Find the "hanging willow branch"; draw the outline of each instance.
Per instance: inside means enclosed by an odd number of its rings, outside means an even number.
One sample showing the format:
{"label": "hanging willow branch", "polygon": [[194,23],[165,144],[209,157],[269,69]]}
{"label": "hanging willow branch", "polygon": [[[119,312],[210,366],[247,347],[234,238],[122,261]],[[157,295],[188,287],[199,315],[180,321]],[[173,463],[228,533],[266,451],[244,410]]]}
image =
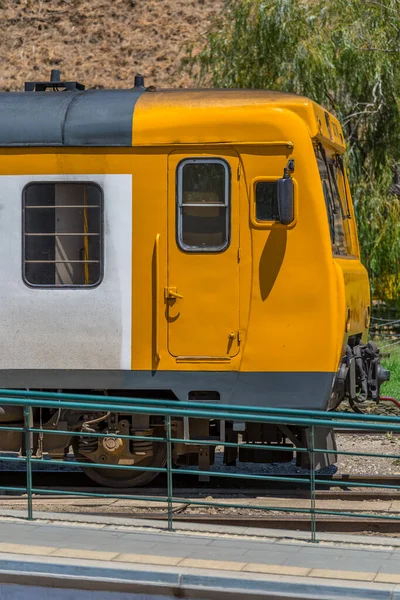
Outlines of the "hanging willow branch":
{"label": "hanging willow branch", "polygon": [[392,166],[393,180],[392,184],[389,189],[389,194],[394,195],[400,198],[400,163],[397,163]]}
{"label": "hanging willow branch", "polygon": [[[391,165],[400,161],[400,0],[254,0],[226,0],[224,10],[215,26],[208,34],[204,46],[186,57],[184,67],[199,72],[199,84],[220,87],[276,89],[307,95],[333,111],[342,122],[348,145],[347,160],[353,197],[355,201],[362,257],[371,277],[373,290],[378,290],[381,281],[398,280],[398,287],[391,285],[390,300],[396,296],[400,306],[400,232],[399,203],[393,203],[391,180]],[[384,287],[379,292],[381,299],[389,299]]]}

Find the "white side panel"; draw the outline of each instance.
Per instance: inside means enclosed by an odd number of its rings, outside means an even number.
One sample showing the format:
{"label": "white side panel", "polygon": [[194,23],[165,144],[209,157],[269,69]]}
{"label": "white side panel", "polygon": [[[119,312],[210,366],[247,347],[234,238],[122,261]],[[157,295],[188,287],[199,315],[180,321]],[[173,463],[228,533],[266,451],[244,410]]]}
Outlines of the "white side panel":
{"label": "white side panel", "polygon": [[[132,292],[131,269],[132,245],[132,175],[68,175],[42,176],[0,176],[0,369],[131,369],[131,300]],[[93,289],[49,289],[31,288],[24,284],[22,277],[22,192],[25,185],[34,181],[94,181],[102,187],[104,195],[104,278],[101,284]]]}

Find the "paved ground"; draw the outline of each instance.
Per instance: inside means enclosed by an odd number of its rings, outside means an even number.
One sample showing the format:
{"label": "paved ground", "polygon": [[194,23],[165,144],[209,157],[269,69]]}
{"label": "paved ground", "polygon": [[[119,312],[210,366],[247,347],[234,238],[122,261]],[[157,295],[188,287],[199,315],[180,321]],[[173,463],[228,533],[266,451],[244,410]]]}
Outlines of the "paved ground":
{"label": "paved ground", "polygon": [[[377,595],[366,595],[365,589],[360,598],[400,598],[385,584],[400,584],[400,543],[398,539],[320,534],[321,542],[313,544],[305,539],[307,534],[297,534],[297,539],[289,539],[286,532],[278,533],[265,530],[196,525],[197,531],[191,531],[192,525],[179,524],[179,530],[171,533],[160,530],[159,524],[107,517],[78,517],[74,515],[47,514],[44,521],[42,513],[40,521],[29,522],[0,516],[0,583],[3,566],[11,556],[21,560],[34,559],[41,564],[70,564],[72,560],[109,568],[137,569],[150,567],[152,571],[166,568],[171,572],[216,573],[249,581],[255,578],[277,576],[309,583],[325,581],[331,585],[346,582],[353,588],[359,582]],[[379,595],[390,590],[391,597]]]}

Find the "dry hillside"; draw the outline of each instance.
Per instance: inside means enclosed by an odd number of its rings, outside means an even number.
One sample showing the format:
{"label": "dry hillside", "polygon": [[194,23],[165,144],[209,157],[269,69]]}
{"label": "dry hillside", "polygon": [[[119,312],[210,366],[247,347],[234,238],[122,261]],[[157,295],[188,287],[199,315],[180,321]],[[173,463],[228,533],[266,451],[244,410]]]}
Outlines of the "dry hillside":
{"label": "dry hillside", "polygon": [[132,87],[135,73],[140,72],[146,76],[146,83],[163,87],[170,86],[186,86],[191,84],[190,77],[179,72],[180,59],[187,43],[201,44],[211,21],[222,9],[223,0],[0,0],[0,29],[2,33],[0,43],[0,90],[22,90],[24,81],[35,80],[48,80],[50,68],[60,68],[65,79],[81,81],[88,87]]}

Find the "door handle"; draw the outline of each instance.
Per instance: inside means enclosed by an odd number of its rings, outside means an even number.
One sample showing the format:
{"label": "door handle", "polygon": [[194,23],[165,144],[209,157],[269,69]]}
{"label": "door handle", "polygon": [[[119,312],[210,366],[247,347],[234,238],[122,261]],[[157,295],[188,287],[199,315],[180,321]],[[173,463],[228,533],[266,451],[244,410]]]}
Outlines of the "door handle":
{"label": "door handle", "polygon": [[165,299],[183,299],[183,296],[177,293],[177,288],[175,287],[169,287],[165,288]]}

